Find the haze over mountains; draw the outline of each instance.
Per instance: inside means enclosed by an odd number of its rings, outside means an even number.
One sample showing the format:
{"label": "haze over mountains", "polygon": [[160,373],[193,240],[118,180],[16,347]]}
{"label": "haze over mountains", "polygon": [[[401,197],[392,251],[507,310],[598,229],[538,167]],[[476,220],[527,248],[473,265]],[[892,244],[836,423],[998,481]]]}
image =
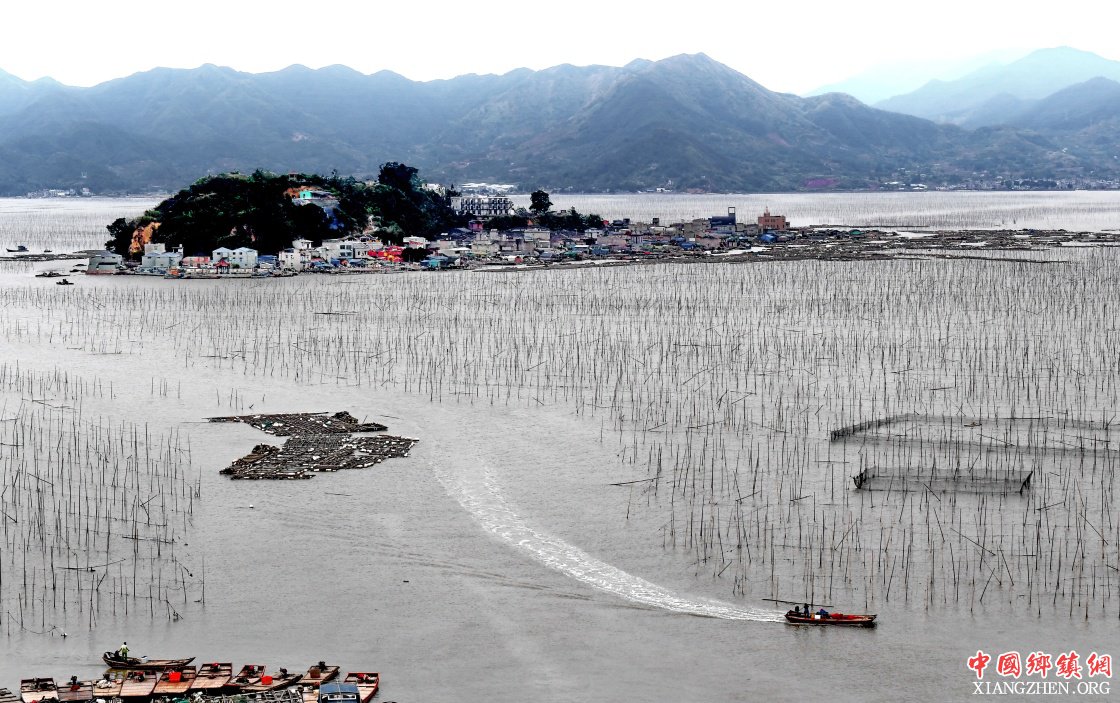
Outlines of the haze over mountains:
{"label": "haze over mountains", "polygon": [[1098,78],[1120,81],[1120,62],[1105,59],[1095,54],[1065,47],[1037,51],[1011,63],[988,65],[952,81],[931,81],[915,91],[876,102],[875,107],[915,116],[972,127],[1015,123],[1016,118],[1026,114],[1045,99],[1064,89]]}
{"label": "haze over mountains", "polygon": [[451,184],[472,181],[516,183],[523,189],[626,191],[659,188],[737,191],[874,188],[887,181],[954,183],[976,178],[1093,179],[1116,176],[1120,63],[1067,49],[1040,51],[996,70],[984,69],[950,82],[933,82],[874,108],[839,92],[805,98],[772,91],[700,53],[621,66],[560,67],[417,83],[387,71],[366,76],[341,65],[314,70],[298,66],[267,74],[247,74],[209,64],[196,69],[157,69],[86,88],[67,87],[48,79],[26,82],[0,71],[0,194],[11,195],[46,188],[88,188],[94,192],[141,192],[155,188],[175,190],[211,172],[256,169],[372,175],[385,160],[417,166],[426,180]]}

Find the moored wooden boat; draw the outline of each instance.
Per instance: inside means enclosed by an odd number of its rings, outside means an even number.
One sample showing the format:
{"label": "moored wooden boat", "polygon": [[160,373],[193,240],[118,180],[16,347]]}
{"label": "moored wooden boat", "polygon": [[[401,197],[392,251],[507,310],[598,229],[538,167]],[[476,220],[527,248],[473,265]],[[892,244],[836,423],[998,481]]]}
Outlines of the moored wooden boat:
{"label": "moored wooden boat", "polygon": [[213,662],[200,665],[189,691],[200,691],[208,695],[215,694],[225,687],[230,684],[232,677],[232,662]]}
{"label": "moored wooden boat", "polygon": [[379,673],[375,672],[349,672],[344,679],[344,683],[352,683],[357,685],[359,690],[361,703],[367,703],[377,692],[379,688]]}
{"label": "moored wooden boat", "polygon": [[58,700],[57,687],[53,678],[32,678],[21,680],[20,693],[21,700],[25,703],[32,703],[35,701]]}
{"label": "moored wooden boat", "polygon": [[154,659],[130,657],[122,657],[115,652],[105,652],[102,657],[104,661],[110,668],[133,671],[159,671],[186,666],[193,661],[194,657],[175,659]]}
{"label": "moored wooden boat", "polygon": [[197,667],[191,665],[162,672],[153,690],[153,695],[182,695],[187,693],[197,675]]}
{"label": "moored wooden boat", "polygon": [[0,703],[19,703],[21,697],[6,688],[0,688]]}
{"label": "moored wooden boat", "polygon": [[120,698],[146,698],[152,695],[154,689],[159,679],[159,673],[152,671],[134,670],[136,671],[129,671],[122,683]]}
{"label": "moored wooden boat", "polygon": [[262,674],[258,680],[241,686],[238,692],[243,694],[262,693],[284,689],[299,683],[303,676],[302,672],[289,673],[286,669],[282,668],[273,674]]}
{"label": "moored wooden boat", "polygon": [[360,703],[362,694],[357,685],[353,683],[343,683],[328,682],[315,689],[311,689],[313,693],[317,694],[316,698],[309,700],[307,696],[307,689],[304,689],[304,703]]}
{"label": "moored wooden boat", "polygon": [[310,667],[301,680],[300,683],[305,686],[309,686],[315,688],[324,683],[330,682],[338,676],[340,672],[340,667],[335,665],[328,665],[321,661]]}
{"label": "moored wooden boat", "polygon": [[229,686],[237,688],[239,690],[245,686],[258,682],[265,671],[265,666],[258,664],[245,664],[239,671],[229,682]]}
{"label": "moored wooden boat", "polygon": [[848,614],[838,613],[816,614],[807,614],[797,611],[788,611],[785,615],[787,621],[795,624],[818,625],[869,627],[875,626],[876,614]]}
{"label": "moored wooden boat", "polygon": [[94,683],[94,690],[97,698],[109,700],[119,697],[123,682],[123,678],[112,678],[108,671],[104,678]]}
{"label": "moored wooden boat", "polygon": [[58,696],[58,700],[63,703],[81,703],[92,701],[94,697],[94,689],[92,681],[79,681],[76,677],[72,677],[70,681],[64,683],[57,688]]}

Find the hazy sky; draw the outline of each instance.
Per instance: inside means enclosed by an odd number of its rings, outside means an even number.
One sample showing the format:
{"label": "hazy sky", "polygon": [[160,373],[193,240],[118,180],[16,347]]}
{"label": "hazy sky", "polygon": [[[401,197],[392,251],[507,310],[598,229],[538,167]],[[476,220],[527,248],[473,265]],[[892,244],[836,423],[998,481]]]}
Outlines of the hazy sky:
{"label": "hazy sky", "polygon": [[702,0],[666,3],[615,2],[611,0],[564,0],[555,3],[484,0],[479,2],[340,0],[329,2],[244,0],[164,2],[157,0],[18,2],[8,0],[0,17],[0,69],[25,79],[50,76],[66,84],[86,86],[158,66],[190,68],[209,62],[251,72],[273,71],[298,62],[314,68],[342,63],[367,74],[387,68],[415,80],[447,78],[466,73],[501,73],[521,66],[538,69],[564,63],[622,65],[636,58],[658,59],[681,53],[703,52],[774,90],[801,93],[881,64],[967,57],[1004,48],[1036,48],[1069,45],[1120,60],[1120,43],[1114,38],[1120,7],[1107,0],[1068,0],[1047,6],[1001,0],[941,0],[935,3],[878,0],[846,2],[831,0],[746,2]]}

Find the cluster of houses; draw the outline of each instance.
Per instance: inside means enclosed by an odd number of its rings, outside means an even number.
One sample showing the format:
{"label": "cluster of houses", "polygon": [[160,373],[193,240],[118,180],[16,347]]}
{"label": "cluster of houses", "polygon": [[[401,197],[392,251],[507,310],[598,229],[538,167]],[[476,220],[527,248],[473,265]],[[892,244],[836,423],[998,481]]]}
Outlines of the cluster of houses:
{"label": "cluster of houses", "polygon": [[235,249],[223,248],[215,249],[210,256],[184,256],[181,246],[169,251],[164,243],[146,243],[139,266],[128,266],[121,255],[108,251],[93,252],[87,263],[86,274],[106,274],[129,273],[144,275],[177,276],[188,276],[193,273],[215,275],[249,275],[277,270],[277,256],[260,256],[256,250],[245,247]]}
{"label": "cluster of houses", "polygon": [[[126,265],[121,256],[107,251],[94,252],[87,265],[87,274],[129,273],[189,278],[291,275],[296,272],[336,272],[346,270],[397,270],[403,267],[435,269],[467,266],[473,262],[484,263],[501,262],[552,261],[678,251],[709,251],[730,250],[792,238],[786,218],[766,211],[753,222],[739,222],[734,208],[728,208],[728,214],[667,225],[654,218],[653,223],[633,223],[628,219],[603,222],[603,227],[578,231],[557,231],[536,227],[500,231],[486,228],[484,216],[471,221],[471,227],[453,230],[433,242],[420,237],[406,237],[402,245],[386,245],[378,238],[366,235],[324,240],[318,246],[308,239],[298,239],[276,255],[262,255],[252,248],[217,248],[208,256],[184,256],[181,247],[170,251],[161,243],[146,243],[139,266]],[[300,193],[304,202],[318,202],[319,193]]]}
{"label": "cluster of houses", "polygon": [[556,231],[534,227],[501,231],[485,229],[485,221],[474,221],[469,229],[454,230],[438,240],[427,245],[432,255],[422,263],[434,269],[456,261],[482,261],[498,259],[513,262],[529,260],[553,261],[574,258],[603,257],[677,251],[713,251],[737,249],[759,243],[782,241],[794,237],[784,216],[771,214],[768,209],[754,222],[739,222],[734,208],[728,208],[728,214],[664,225],[656,218],[650,223],[636,223],[626,219],[604,222],[603,227],[578,231]]}
{"label": "cluster of houses", "polygon": [[255,249],[244,247],[233,249],[222,247],[213,250],[210,255],[185,256],[180,246],[168,251],[164,243],[146,243],[139,265],[127,263],[121,255],[108,251],[92,252],[87,264],[86,273],[97,275],[125,273],[190,278],[272,276],[304,271],[329,271],[344,268],[360,268],[399,265],[407,255],[405,249],[418,249],[421,253],[411,255],[412,260],[421,260],[427,255],[423,251],[428,242],[424,238],[408,237],[404,246],[385,245],[380,240],[369,237],[348,239],[329,239],[316,246],[310,240],[300,239],[293,242],[293,246],[274,255],[262,255]]}

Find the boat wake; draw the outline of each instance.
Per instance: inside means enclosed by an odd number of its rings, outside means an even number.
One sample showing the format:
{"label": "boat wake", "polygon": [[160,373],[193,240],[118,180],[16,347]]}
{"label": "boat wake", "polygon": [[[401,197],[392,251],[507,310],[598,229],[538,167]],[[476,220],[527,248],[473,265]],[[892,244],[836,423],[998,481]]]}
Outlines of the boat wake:
{"label": "boat wake", "polygon": [[504,499],[490,471],[484,468],[479,476],[449,475],[437,469],[437,477],[452,496],[486,529],[549,567],[602,591],[613,594],[631,602],[679,613],[725,619],[773,622],[783,621],[783,615],[772,610],[740,607],[715,600],[680,596],[669,590],[596,559],[579,548],[551,535],[541,532],[527,524]]}

